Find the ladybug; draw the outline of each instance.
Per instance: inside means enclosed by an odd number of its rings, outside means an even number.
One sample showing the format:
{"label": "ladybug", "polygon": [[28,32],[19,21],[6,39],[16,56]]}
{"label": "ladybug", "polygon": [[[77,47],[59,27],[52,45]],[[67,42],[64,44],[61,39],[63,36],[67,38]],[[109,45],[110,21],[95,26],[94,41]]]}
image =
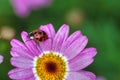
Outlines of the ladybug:
{"label": "ladybug", "polygon": [[48,39],[48,35],[46,34],[47,33],[41,30],[34,30],[28,34],[28,36],[31,40],[35,40],[37,42],[43,42]]}

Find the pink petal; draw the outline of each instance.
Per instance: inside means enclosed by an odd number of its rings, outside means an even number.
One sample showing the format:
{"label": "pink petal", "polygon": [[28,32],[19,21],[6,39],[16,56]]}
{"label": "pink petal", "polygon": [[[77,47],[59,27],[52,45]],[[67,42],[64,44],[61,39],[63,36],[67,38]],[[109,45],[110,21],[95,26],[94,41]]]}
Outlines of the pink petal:
{"label": "pink petal", "polygon": [[20,41],[16,39],[12,39],[10,43],[11,43],[12,47],[21,47],[26,48],[24,44],[25,43],[23,43]]}
{"label": "pink petal", "polygon": [[80,54],[69,61],[69,67],[71,71],[77,71],[83,69],[89,65],[94,61],[93,57],[95,56],[97,52],[95,48],[88,48],[84,50],[80,53]]}
{"label": "pink petal", "polygon": [[96,77],[93,73],[85,71],[82,71],[78,72],[69,72],[67,78],[67,80],[96,80]]}
{"label": "pink petal", "polygon": [[[68,48],[77,39],[82,35],[80,31],[77,31],[75,32],[68,37],[68,39],[66,41],[64,41],[64,43],[62,44],[61,51],[59,52],[64,53],[65,50],[66,50],[66,48]],[[63,55],[64,55],[64,54]]]}
{"label": "pink petal", "polygon": [[15,47],[10,49],[12,50],[10,52],[13,57],[18,57],[19,56],[26,57],[32,59],[33,59],[34,56],[30,55],[31,53],[27,51],[23,48],[19,47],[15,48]]}
{"label": "pink petal", "polygon": [[39,50],[42,52],[47,51],[51,51],[52,45],[52,40],[50,39],[47,40],[43,42],[40,42],[39,45]]}
{"label": "pink petal", "polygon": [[12,79],[16,80],[17,78],[17,80],[19,79],[22,80],[20,79],[24,79],[28,80],[26,79],[34,75],[32,71],[32,68],[28,69],[24,69],[16,68],[14,69],[9,72],[8,73],[9,77]]}
{"label": "pink petal", "polygon": [[88,40],[86,36],[81,36],[73,42],[72,42],[70,46],[69,44],[69,47],[65,49],[64,54],[68,59],[69,60],[73,58],[77,55],[84,49],[87,44]]}
{"label": "pink petal", "polygon": [[44,26],[40,26],[40,30],[42,30],[46,32],[48,36],[48,40],[44,41],[45,42],[40,42],[39,44],[39,48],[43,51],[50,51],[52,47],[52,41],[55,35],[55,31],[52,25],[53,24],[48,24]]}
{"label": "pink petal", "polygon": [[38,29],[45,31],[47,33],[48,37],[49,38],[53,40],[54,36],[55,36],[55,32],[54,28],[52,24],[48,24],[44,26],[40,26],[40,28]]}
{"label": "pink petal", "polygon": [[31,77],[23,79],[18,79],[21,80],[35,80],[35,78],[36,77],[32,76]]}
{"label": "pink petal", "polygon": [[4,56],[0,55],[0,65],[3,61],[3,57]]}
{"label": "pink petal", "polygon": [[33,56],[37,56],[41,54],[40,53],[37,46],[38,45],[35,41],[30,39],[29,37],[28,39],[28,33],[23,31],[21,34],[23,40],[25,44],[28,49],[33,55]]}
{"label": "pink petal", "polygon": [[[35,80],[35,78],[36,77],[32,76],[27,79],[29,80]],[[25,78],[25,80],[26,80],[26,79]]]}
{"label": "pink petal", "polygon": [[28,9],[28,8],[25,3],[24,0],[11,0],[11,2],[13,6],[15,12],[17,16],[24,17],[28,16],[30,12]]}
{"label": "pink petal", "polygon": [[56,34],[54,39],[53,40],[52,50],[58,52],[59,52],[63,43],[67,38],[69,34],[69,26],[65,24],[64,25],[63,24],[61,28],[60,28]]}
{"label": "pink petal", "polygon": [[[22,55],[25,55],[29,57],[32,58],[32,53],[31,54],[25,45],[25,44],[22,43],[23,43],[15,39],[12,39],[11,42],[10,42],[13,48],[11,49],[11,54],[12,56],[20,56],[22,54]],[[12,52],[17,50],[17,52]],[[26,54],[23,54],[26,53]],[[22,50],[22,51],[21,51]],[[18,51],[19,51],[19,52]],[[24,51],[24,52],[23,51]],[[18,52],[18,53],[17,53]]]}
{"label": "pink petal", "polygon": [[11,64],[14,66],[21,68],[32,68],[33,66],[32,60],[28,58],[20,57],[12,57],[11,60]]}

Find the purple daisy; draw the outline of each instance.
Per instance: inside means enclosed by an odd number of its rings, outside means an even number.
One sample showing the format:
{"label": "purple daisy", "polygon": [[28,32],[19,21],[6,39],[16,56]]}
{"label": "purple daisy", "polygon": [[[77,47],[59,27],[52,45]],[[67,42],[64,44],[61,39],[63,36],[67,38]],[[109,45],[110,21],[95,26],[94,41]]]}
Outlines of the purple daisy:
{"label": "purple daisy", "polygon": [[69,36],[69,26],[65,24],[61,26],[61,27],[56,34],[52,24],[46,24],[48,25],[40,26],[39,30],[41,30],[47,33],[48,37],[49,38],[45,41],[36,43],[35,40],[30,40],[28,37],[28,33],[24,31],[21,34],[21,36],[23,40],[23,42],[19,41],[20,40],[13,39],[11,42],[12,47],[11,52],[12,57],[11,60],[11,64],[16,67],[15,69],[11,70],[8,74],[11,79],[22,80],[96,80],[96,76],[91,72],[86,71],[82,70],[87,67],[89,65],[94,61],[94,57],[96,54],[97,53],[96,48],[88,48],[84,49],[87,44],[88,40],[86,36],[83,36],[81,32],[79,30],[75,32]]}
{"label": "purple daisy", "polygon": [[21,17],[25,17],[29,15],[30,11],[33,10],[46,6],[50,5],[52,1],[53,0],[11,0],[11,2],[13,6],[15,12],[17,16]]}
{"label": "purple daisy", "polygon": [[4,56],[0,55],[0,65],[3,61],[3,57]]}

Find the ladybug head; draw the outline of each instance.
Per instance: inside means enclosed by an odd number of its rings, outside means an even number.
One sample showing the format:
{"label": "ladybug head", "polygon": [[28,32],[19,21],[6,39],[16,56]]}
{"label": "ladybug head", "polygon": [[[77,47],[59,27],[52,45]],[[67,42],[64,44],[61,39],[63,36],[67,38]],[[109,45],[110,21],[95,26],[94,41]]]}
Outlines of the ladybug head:
{"label": "ladybug head", "polygon": [[34,39],[34,33],[32,32],[28,34],[28,36],[30,39]]}

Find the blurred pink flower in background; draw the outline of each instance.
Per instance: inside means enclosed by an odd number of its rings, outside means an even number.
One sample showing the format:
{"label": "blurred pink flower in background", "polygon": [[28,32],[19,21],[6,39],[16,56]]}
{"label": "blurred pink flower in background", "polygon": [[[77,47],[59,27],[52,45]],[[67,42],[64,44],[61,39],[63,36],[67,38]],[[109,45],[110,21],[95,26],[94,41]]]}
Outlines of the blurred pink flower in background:
{"label": "blurred pink flower in background", "polygon": [[17,16],[22,17],[27,17],[30,13],[31,10],[35,10],[40,8],[43,7],[47,6],[51,4],[52,0],[11,0],[11,2],[13,6],[15,12]]}

